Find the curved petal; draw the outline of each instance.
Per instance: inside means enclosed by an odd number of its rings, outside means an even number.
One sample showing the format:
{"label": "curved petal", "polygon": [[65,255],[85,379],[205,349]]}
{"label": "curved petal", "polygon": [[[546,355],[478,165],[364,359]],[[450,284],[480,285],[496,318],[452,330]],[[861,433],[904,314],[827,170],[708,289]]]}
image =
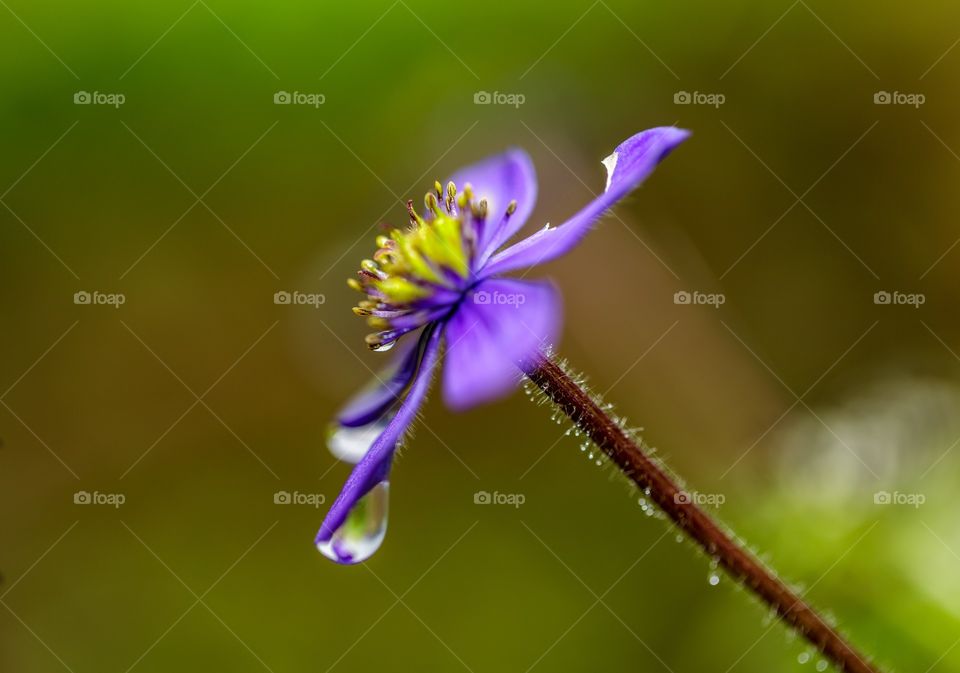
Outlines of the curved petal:
{"label": "curved petal", "polygon": [[480,283],[466,297],[446,327],[446,360],[443,384],[444,399],[449,407],[460,410],[506,395],[520,380],[519,364],[536,356],[541,349],[553,344],[561,323],[561,303],[559,294],[550,282],[542,281],[525,281],[509,279],[489,279]]}
{"label": "curved petal", "polygon": [[397,401],[414,376],[421,351],[428,336],[428,330],[424,330],[417,338],[410,337],[400,342],[399,349],[386,369],[379,374],[347,402],[337,415],[337,422],[342,426],[353,428],[365,426],[377,420]]}
{"label": "curved petal", "polygon": [[[476,199],[486,199],[488,203],[488,215],[486,227],[480,234],[478,249],[478,260],[484,261],[518,231],[527,220],[535,205],[537,194],[537,182],[535,170],[529,155],[522,149],[512,148],[503,153],[458,170],[450,179],[462,190],[465,183],[471,183]],[[511,200],[517,200],[517,210],[510,216],[506,218],[506,208]]]}
{"label": "curved petal", "polygon": [[360,462],[354,468],[327,514],[316,537],[316,544],[328,542],[339,527],[343,524],[354,505],[389,474],[397,443],[413,421],[430,385],[434,367],[437,363],[440,339],[442,332],[436,325],[429,329],[430,335],[422,357],[421,363],[408,393],[394,416]]}
{"label": "curved petal", "polygon": [[493,256],[482,270],[480,277],[486,277],[536,265],[556,258],[571,250],[585,235],[594,221],[619,200],[642,183],[658,164],[678,145],[690,135],[688,131],[672,127],[659,127],[642,132],[623,142],[603,163],[607,170],[607,183],[605,191],[560,227],[541,229],[529,237]]}

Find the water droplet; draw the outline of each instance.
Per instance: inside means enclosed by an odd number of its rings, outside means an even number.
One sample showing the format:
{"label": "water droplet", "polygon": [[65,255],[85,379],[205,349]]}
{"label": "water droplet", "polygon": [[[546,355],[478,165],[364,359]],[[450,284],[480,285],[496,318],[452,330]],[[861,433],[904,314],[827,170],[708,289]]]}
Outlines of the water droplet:
{"label": "water droplet", "polygon": [[717,586],[720,581],[720,575],[714,572],[708,576],[708,583],[712,586]]}
{"label": "water droplet", "polygon": [[342,564],[353,564],[363,562],[375,553],[382,543],[385,537],[387,526],[389,481],[382,481],[354,505],[343,525],[335,531],[330,540],[317,544],[318,550],[329,559]]}
{"label": "water droplet", "polygon": [[595,462],[595,465],[600,466],[602,466],[603,462],[602,460],[598,458]]}
{"label": "water droplet", "polygon": [[390,350],[398,343],[398,338],[393,341],[382,343],[372,347],[373,352],[385,352]]}
{"label": "water droplet", "polygon": [[681,534],[677,534],[675,537],[675,542],[680,543],[684,542],[684,536]]}
{"label": "water droplet", "polygon": [[827,670],[829,664],[826,659],[822,659],[816,663],[816,670],[821,672]]}
{"label": "water droplet", "polygon": [[384,419],[361,427],[349,427],[334,425],[327,434],[327,446],[333,456],[340,460],[355,464],[362,459],[372,444],[385,428],[387,423]]}
{"label": "water droplet", "polygon": [[811,656],[808,652],[803,652],[798,655],[797,659],[798,663],[802,664],[806,664],[810,660]]}

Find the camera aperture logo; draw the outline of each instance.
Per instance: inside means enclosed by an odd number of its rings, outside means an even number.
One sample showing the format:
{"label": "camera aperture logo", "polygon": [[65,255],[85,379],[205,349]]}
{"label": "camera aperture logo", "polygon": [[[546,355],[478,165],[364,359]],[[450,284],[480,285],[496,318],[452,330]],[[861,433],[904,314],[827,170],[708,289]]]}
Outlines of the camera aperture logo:
{"label": "camera aperture logo", "polygon": [[506,105],[518,108],[525,103],[525,95],[520,93],[478,91],[473,94],[473,102],[477,105]]}
{"label": "camera aperture logo", "polygon": [[472,297],[475,304],[480,305],[511,306],[518,309],[526,303],[526,296],[522,293],[503,293],[498,291],[490,292],[485,290],[481,290],[473,293]]}
{"label": "camera aperture logo", "polygon": [[314,308],[318,308],[325,303],[325,295],[320,293],[306,293],[298,291],[288,292],[290,291],[277,291],[273,297],[274,304],[279,305],[310,306]]}
{"label": "camera aperture logo", "polygon": [[127,302],[124,293],[105,293],[98,291],[89,292],[89,291],[82,290],[74,293],[73,298],[73,303],[77,305],[97,305],[110,306],[118,308]]}
{"label": "camera aperture logo", "polygon": [[918,108],[926,102],[926,98],[924,94],[916,93],[908,93],[896,91],[891,92],[885,91],[874,92],[873,101],[875,105],[902,105],[911,106]]}
{"label": "camera aperture logo", "polygon": [[491,492],[483,491],[474,492],[473,500],[475,505],[509,505],[518,508],[524,504],[526,500],[525,495],[520,493],[501,493],[498,491]]}
{"label": "camera aperture logo", "polygon": [[712,306],[717,309],[726,302],[726,298],[724,294],[720,293],[705,293],[698,291],[689,292],[689,291],[682,290],[676,292],[673,297],[674,304],[679,305],[701,305]]}
{"label": "camera aperture logo", "polygon": [[273,503],[279,505],[305,505],[317,508],[325,504],[326,499],[324,494],[316,493],[304,493],[297,491],[290,492],[286,491],[278,491],[273,494]]}
{"label": "camera aperture logo", "polygon": [[711,106],[718,108],[725,103],[726,99],[725,94],[719,93],[679,91],[675,92],[673,100],[675,105],[702,105]]}
{"label": "camera aperture logo", "polygon": [[926,300],[925,295],[921,293],[906,293],[898,291],[883,291],[876,292],[873,296],[873,302],[877,305],[886,305],[911,306],[916,309],[923,305]]}
{"label": "camera aperture logo", "polygon": [[902,493],[898,491],[891,492],[885,491],[879,491],[874,494],[873,499],[875,505],[904,505],[918,508],[926,502],[926,498],[925,494],[919,493]]}
{"label": "camera aperture logo", "polygon": [[78,491],[73,494],[73,502],[77,505],[101,505],[112,506],[117,509],[126,502],[126,496],[122,493],[102,493],[98,491],[91,492],[85,491]]}
{"label": "camera aperture logo", "polygon": [[101,105],[112,106],[117,109],[126,102],[125,94],[117,93],[108,93],[96,91],[92,92],[84,91],[76,91],[73,96],[73,101],[75,105]]}
{"label": "camera aperture logo", "polygon": [[674,494],[674,502],[677,504],[693,504],[701,506],[709,506],[718,508],[724,504],[726,500],[725,494],[719,493],[702,493],[695,491],[689,491],[681,490]]}
{"label": "camera aperture logo", "polygon": [[285,91],[277,91],[273,96],[273,101],[275,105],[303,105],[318,108],[325,103],[325,95],[321,93],[310,93],[295,91],[291,92]]}

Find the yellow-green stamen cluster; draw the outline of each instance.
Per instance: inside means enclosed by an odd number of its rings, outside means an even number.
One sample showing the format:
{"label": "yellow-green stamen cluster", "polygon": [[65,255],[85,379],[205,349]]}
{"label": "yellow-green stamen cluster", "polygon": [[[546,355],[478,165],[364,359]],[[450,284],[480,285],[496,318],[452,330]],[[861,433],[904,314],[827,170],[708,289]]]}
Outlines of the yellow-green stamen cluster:
{"label": "yellow-green stamen cluster", "polygon": [[434,191],[427,193],[424,200],[427,210],[426,217],[419,215],[411,201],[406,202],[411,224],[406,230],[394,228],[376,238],[378,249],[371,259],[363,260],[357,277],[347,280],[350,286],[366,295],[353,310],[358,315],[367,317],[368,324],[377,331],[365,339],[370,347],[377,350],[389,348],[400,335],[429,321],[436,312],[452,302],[458,292],[466,287],[480,232],[485,223],[488,208],[486,200],[475,201],[472,188],[468,183],[459,194],[454,182],[449,182],[445,189],[436,181]]}

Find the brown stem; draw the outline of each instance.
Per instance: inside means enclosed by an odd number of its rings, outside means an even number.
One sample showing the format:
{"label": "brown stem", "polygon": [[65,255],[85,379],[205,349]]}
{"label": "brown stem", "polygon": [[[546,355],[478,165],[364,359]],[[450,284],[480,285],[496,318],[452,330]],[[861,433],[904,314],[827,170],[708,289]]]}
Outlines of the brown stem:
{"label": "brown stem", "polygon": [[619,468],[623,473],[645,492],[677,525],[734,578],[742,582],[785,621],[814,645],[842,671],[853,673],[879,673],[879,669],[875,668],[814,610],[752,555],[735,542],[712,518],[692,500],[657,463],[651,459],[621,427],[605,413],[590,394],[568,376],[564,369],[545,356],[527,371],[527,375]]}

